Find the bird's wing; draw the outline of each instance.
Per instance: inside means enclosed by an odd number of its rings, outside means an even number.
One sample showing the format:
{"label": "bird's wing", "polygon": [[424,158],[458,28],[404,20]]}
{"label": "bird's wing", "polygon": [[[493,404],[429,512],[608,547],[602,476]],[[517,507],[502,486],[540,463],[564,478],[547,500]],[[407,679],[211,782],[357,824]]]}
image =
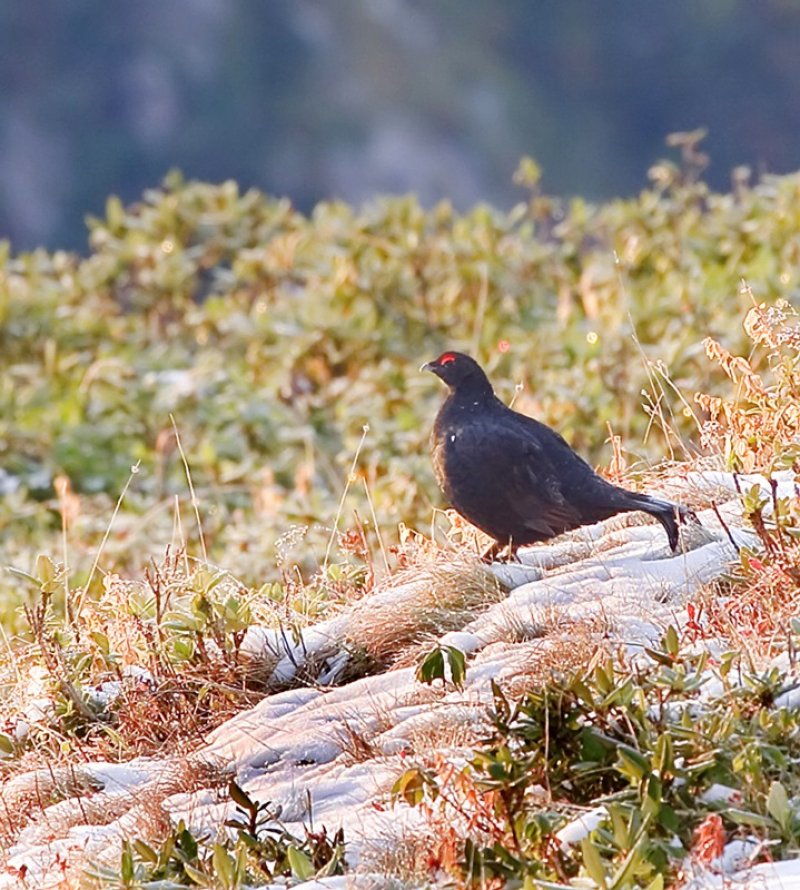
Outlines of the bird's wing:
{"label": "bird's wing", "polygon": [[581,521],[580,510],[565,497],[564,482],[547,449],[538,443],[525,440],[523,447],[523,459],[514,462],[511,468],[511,483],[512,501],[510,506],[519,522],[526,527],[547,537],[552,537],[578,525]]}
{"label": "bird's wing", "polygon": [[462,444],[475,459],[471,468],[475,483],[485,492],[488,486],[494,504],[493,511],[503,511],[508,525],[528,530],[537,538],[545,539],[559,534],[580,524],[580,512],[570,499],[571,476],[593,475],[591,469],[574,453],[560,436],[548,428],[535,422],[521,424],[507,415],[496,418],[489,424],[472,426],[462,431]]}

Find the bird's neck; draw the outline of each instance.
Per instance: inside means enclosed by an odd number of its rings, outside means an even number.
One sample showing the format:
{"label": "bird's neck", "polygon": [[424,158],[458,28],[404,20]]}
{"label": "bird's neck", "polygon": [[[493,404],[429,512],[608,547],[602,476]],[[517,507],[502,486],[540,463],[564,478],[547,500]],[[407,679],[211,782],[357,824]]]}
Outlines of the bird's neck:
{"label": "bird's neck", "polygon": [[451,392],[446,401],[449,414],[484,414],[492,409],[499,403],[492,389],[471,388],[467,390],[458,390]]}

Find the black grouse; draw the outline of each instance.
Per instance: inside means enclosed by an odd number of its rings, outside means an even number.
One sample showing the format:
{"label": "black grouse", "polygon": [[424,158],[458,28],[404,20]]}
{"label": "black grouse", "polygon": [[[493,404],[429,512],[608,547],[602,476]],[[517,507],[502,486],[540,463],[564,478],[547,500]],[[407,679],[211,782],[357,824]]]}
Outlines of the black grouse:
{"label": "black grouse", "polygon": [[517,547],[548,539],[580,526],[595,523],[624,511],[644,511],[655,517],[664,527],[673,552],[678,546],[678,518],[682,521],[691,513],[685,507],[615,486],[598,476],[586,462],[576,454],[559,434],[536,420],[512,410],[497,398],[487,377],[477,362],[463,353],[448,351],[422,367],[438,376],[451,389],[436,418],[431,438],[432,458],[437,481],[449,503],[459,514],[497,541],[484,556],[489,559],[508,546],[510,556],[515,555]]}

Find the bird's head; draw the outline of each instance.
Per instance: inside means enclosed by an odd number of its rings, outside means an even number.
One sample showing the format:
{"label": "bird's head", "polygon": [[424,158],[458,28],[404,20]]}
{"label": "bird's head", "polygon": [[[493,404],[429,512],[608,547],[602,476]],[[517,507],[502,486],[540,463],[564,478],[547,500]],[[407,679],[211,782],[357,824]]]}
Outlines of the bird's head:
{"label": "bird's head", "polygon": [[442,380],[451,390],[456,391],[491,393],[492,389],[487,377],[480,365],[468,355],[453,351],[446,351],[436,359],[423,365],[421,369],[432,372]]}

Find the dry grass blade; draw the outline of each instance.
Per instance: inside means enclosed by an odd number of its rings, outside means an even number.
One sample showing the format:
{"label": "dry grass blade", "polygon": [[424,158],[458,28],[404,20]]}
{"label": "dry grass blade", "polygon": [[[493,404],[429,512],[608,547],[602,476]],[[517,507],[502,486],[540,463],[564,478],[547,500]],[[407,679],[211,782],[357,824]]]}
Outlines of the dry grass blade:
{"label": "dry grass blade", "polygon": [[355,480],[359,456],[369,430],[369,425],[365,424],[362,428],[362,435],[355,452],[348,476],[339,501],[333,527],[327,545],[323,565],[323,571],[327,569],[331,551],[338,529],[344,504],[351,485]]}
{"label": "dry grass blade", "polygon": [[353,643],[364,648],[370,656],[385,664],[394,662],[411,648],[431,635],[438,635],[461,628],[478,614],[503,597],[506,590],[477,558],[448,554],[440,551],[440,555],[431,563],[418,565],[394,575],[371,596],[353,607],[348,628]]}
{"label": "dry grass blade", "polygon": [[736,386],[733,395],[727,398],[698,392],[694,400],[708,416],[701,428],[701,440],[704,446],[722,452],[728,465],[740,471],[769,470],[797,453],[800,427],[800,317],[787,301],[779,301],[771,307],[756,303],[746,284],[744,288],[753,303],[744,320],[744,328],[753,343],[748,357],[734,355],[715,339],[707,338],[704,342],[706,354]]}
{"label": "dry grass blade", "polygon": [[131,468],[130,474],[118,498],[113,512],[95,556],[86,583],[78,595],[72,613],[73,622],[77,622],[81,612],[95,574],[115,520],[134,477],[138,474],[141,461],[137,461]]}
{"label": "dry grass blade", "polygon": [[202,524],[199,512],[199,503],[197,499],[187,458],[182,445],[180,435],[175,420],[174,416],[170,414],[170,419],[183,465],[185,474],[191,497],[191,503],[194,511],[203,558],[204,563],[208,564],[208,556]]}

